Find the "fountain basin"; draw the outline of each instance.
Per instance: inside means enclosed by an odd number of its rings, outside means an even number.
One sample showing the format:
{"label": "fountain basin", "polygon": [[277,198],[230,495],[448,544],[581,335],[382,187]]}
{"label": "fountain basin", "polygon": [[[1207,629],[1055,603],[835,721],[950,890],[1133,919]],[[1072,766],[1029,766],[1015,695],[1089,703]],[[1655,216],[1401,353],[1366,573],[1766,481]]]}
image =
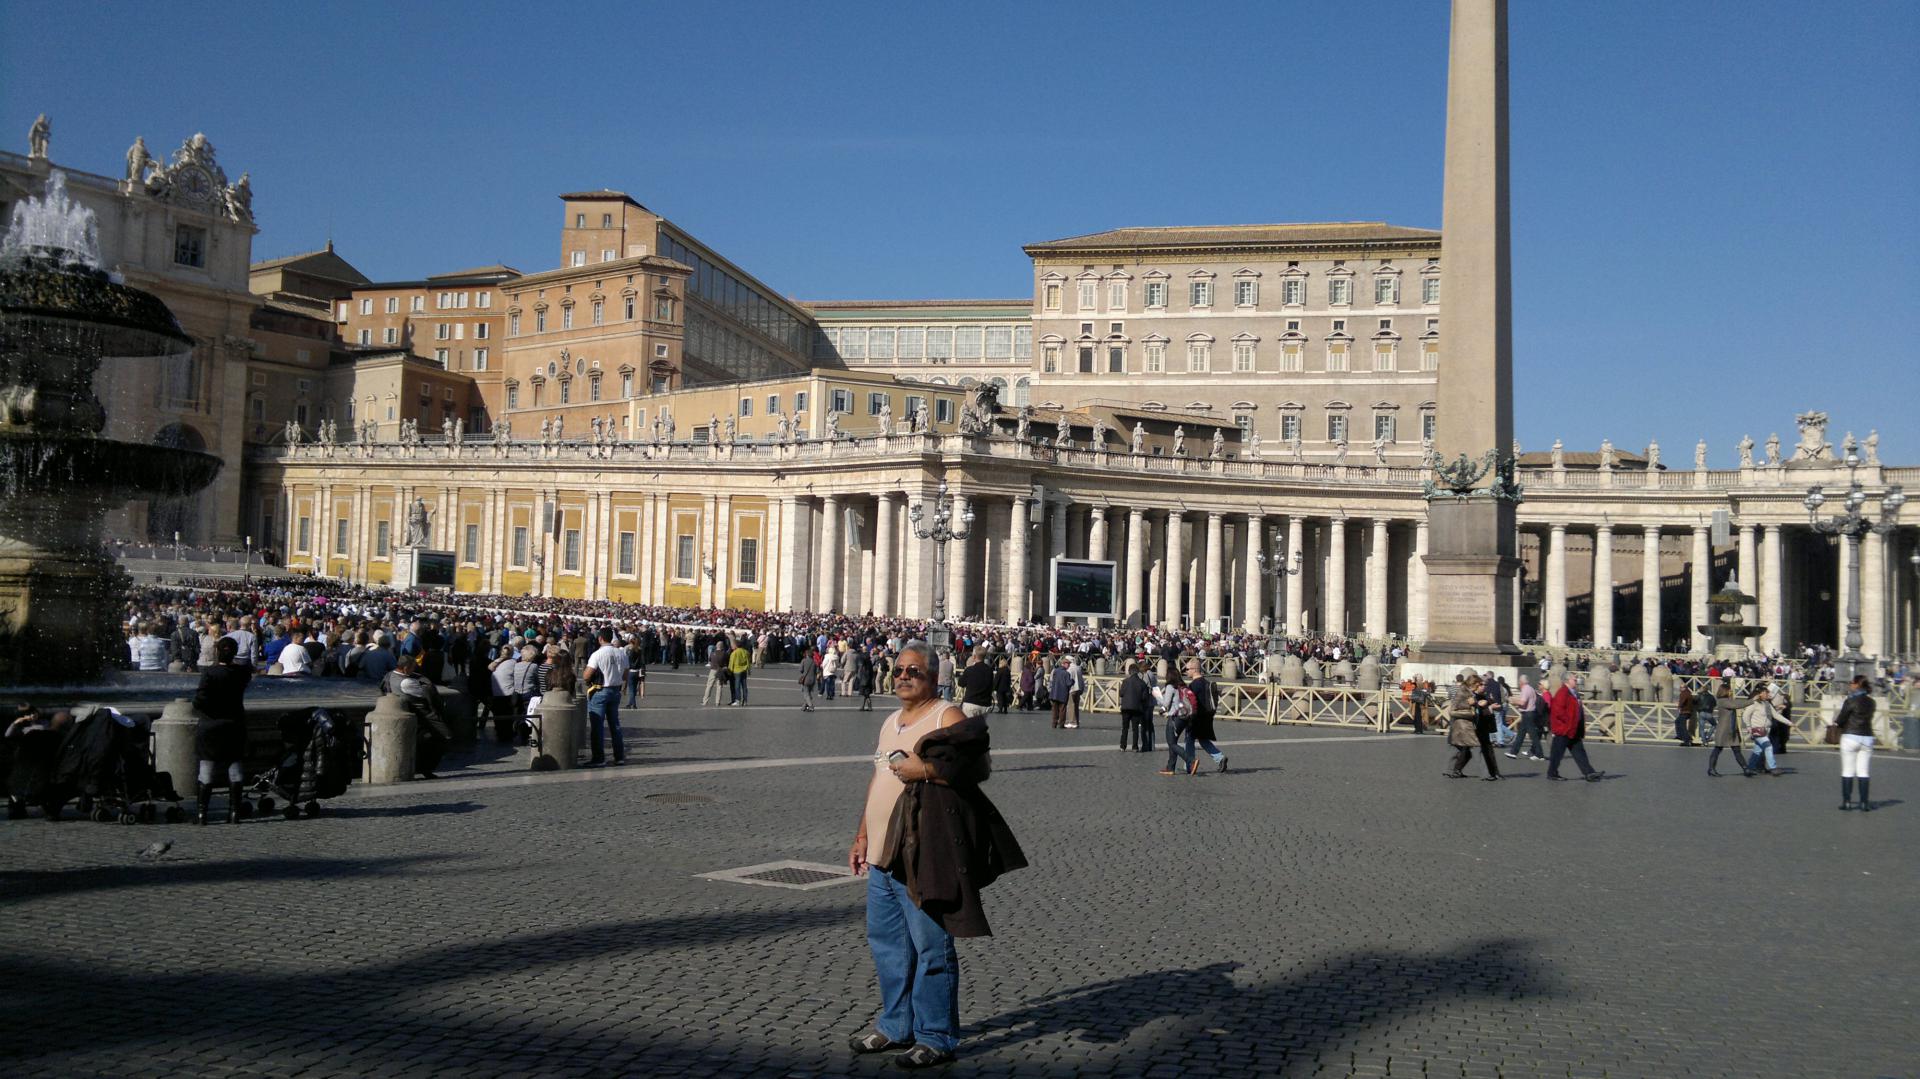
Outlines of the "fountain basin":
{"label": "fountain basin", "polygon": [[0,496],[10,499],[52,494],[123,501],[131,497],[180,497],[202,489],[212,482],[224,464],[217,456],[198,450],[133,443],[77,435],[32,433],[0,429]]}

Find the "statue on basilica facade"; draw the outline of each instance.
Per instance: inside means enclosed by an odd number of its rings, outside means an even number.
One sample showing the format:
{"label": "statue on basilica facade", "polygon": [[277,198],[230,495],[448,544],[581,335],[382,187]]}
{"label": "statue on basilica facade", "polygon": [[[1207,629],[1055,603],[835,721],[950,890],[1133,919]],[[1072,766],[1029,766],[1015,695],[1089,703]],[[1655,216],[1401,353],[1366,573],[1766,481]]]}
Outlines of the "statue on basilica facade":
{"label": "statue on basilica facade", "polygon": [[1878,454],[1879,437],[1876,429],[1871,429],[1865,441],[1864,446],[1865,455],[1864,463],[1868,465],[1880,465]]}
{"label": "statue on basilica facade", "polygon": [[1653,472],[1658,471],[1660,466],[1660,449],[1658,441],[1654,438],[1649,444],[1646,450],[1647,466],[1647,472]]}
{"label": "statue on basilica facade", "polygon": [[[1739,457],[1739,466],[1744,469],[1753,467],[1755,463],[1753,455],[1754,443],[1750,435],[1743,435],[1737,446]],[[1777,454],[1777,435],[1770,443],[1773,452]]]}
{"label": "statue on basilica facade", "polygon": [[406,541],[407,546],[419,547],[424,546],[429,542],[429,512],[422,498],[416,497],[409,511]]}
{"label": "statue on basilica facade", "polygon": [[722,440],[724,444],[731,445],[736,442],[736,424],[734,419],[731,415],[723,420],[723,431]]}
{"label": "statue on basilica facade", "polygon": [[[1377,465],[1383,465],[1387,464],[1387,438],[1382,434],[1374,439],[1371,448]],[[1518,445],[1516,441],[1515,446],[1515,455],[1517,460],[1518,450]]]}
{"label": "statue on basilica facade", "polygon": [[1289,438],[1289,447],[1292,459],[1296,464],[1304,462],[1304,450],[1302,438],[1297,428]]}
{"label": "statue on basilica facade", "polygon": [[1185,456],[1185,440],[1186,438],[1183,425],[1177,425],[1174,433],[1173,456]]}
{"label": "statue on basilica facade", "polygon": [[1261,453],[1261,439],[1256,430],[1250,427],[1246,430],[1245,443],[1247,447],[1246,453],[1250,458],[1258,459]]}
{"label": "statue on basilica facade", "polygon": [[1349,441],[1343,437],[1334,441],[1334,463],[1337,465],[1344,465],[1349,449]]}
{"label": "statue on basilica facade", "polygon": [[[1708,466],[1708,447],[1705,440],[1701,439],[1696,443],[1694,465],[1696,471],[1705,471]],[[1746,459],[1750,460],[1751,439],[1743,439],[1747,449]]]}
{"label": "statue on basilica facade", "polygon": [[1031,406],[1022,406],[1017,414],[1015,439],[1023,443],[1029,441],[1031,434],[1030,428],[1032,413]]}
{"label": "statue on basilica facade", "polygon": [[1556,438],[1551,448],[1551,468],[1557,471],[1564,469],[1564,448],[1561,440]]}
{"label": "statue on basilica facade", "polygon": [[1780,439],[1777,433],[1771,433],[1766,443],[1766,464],[1770,467],[1778,467],[1781,463]]}
{"label": "statue on basilica facade", "polygon": [[1097,453],[1105,453],[1107,446],[1108,426],[1103,418],[1097,417],[1092,424],[1091,435],[1091,449]]}
{"label": "statue on basilica facade", "polygon": [[664,439],[670,445],[674,440],[676,428],[676,423],[672,414],[669,413],[664,416],[663,423]]}
{"label": "statue on basilica facade", "polygon": [[296,446],[300,444],[305,434],[297,420],[287,420],[284,428],[284,440],[288,446]]}
{"label": "statue on basilica facade", "polygon": [[1793,461],[1829,461],[1833,459],[1831,443],[1826,439],[1826,430],[1829,418],[1826,412],[1811,411],[1795,415],[1800,434],[1800,441],[1796,446],[1792,457]]}
{"label": "statue on basilica facade", "polygon": [[1610,472],[1616,468],[1616,451],[1610,440],[1603,438],[1599,453],[1599,470],[1603,472]]}
{"label": "statue on basilica facade", "polygon": [[1225,441],[1223,432],[1217,428],[1213,432],[1210,448],[1209,458],[1217,460],[1224,456]]}
{"label": "statue on basilica facade", "polygon": [[225,196],[230,214],[238,221],[252,221],[252,194],[249,173],[244,172],[239,180],[225,191]]}
{"label": "statue on basilica facade", "polygon": [[890,399],[883,399],[878,416],[878,432],[880,436],[887,437],[893,435],[893,416]]}
{"label": "statue on basilica facade", "polygon": [[841,436],[837,412],[829,411],[826,418],[825,433],[824,438],[829,441],[838,440]]}
{"label": "statue on basilica facade", "polygon": [[785,414],[780,414],[777,419],[775,426],[776,439],[783,443],[789,441],[790,433],[790,424]]}
{"label": "statue on basilica facade", "polygon": [[47,159],[50,139],[50,123],[45,113],[40,113],[29,129],[29,159]]}
{"label": "statue on basilica facade", "polygon": [[136,137],[135,143],[129,148],[126,157],[126,179],[130,184],[138,185],[143,183],[148,170],[156,164],[142,137]]}
{"label": "statue on basilica facade", "polygon": [[1144,453],[1145,432],[1143,423],[1138,420],[1132,432],[1131,445],[1131,454],[1140,455]]}

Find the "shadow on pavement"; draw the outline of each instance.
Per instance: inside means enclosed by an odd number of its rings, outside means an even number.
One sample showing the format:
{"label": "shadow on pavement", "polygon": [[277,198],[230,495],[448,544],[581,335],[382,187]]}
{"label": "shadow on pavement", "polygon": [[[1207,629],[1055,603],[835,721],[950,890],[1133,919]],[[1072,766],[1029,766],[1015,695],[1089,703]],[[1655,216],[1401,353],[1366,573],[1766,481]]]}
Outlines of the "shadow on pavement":
{"label": "shadow on pavement", "polygon": [[[0,871],[0,905],[77,893],[183,884],[242,883],[288,880],[322,880],[349,877],[396,875],[416,876],[433,863],[460,859],[440,855],[361,859],[279,858],[247,858],[205,862],[160,860],[115,866],[99,866],[68,870]],[[402,813],[350,813],[328,807],[332,815],[406,815]]]}

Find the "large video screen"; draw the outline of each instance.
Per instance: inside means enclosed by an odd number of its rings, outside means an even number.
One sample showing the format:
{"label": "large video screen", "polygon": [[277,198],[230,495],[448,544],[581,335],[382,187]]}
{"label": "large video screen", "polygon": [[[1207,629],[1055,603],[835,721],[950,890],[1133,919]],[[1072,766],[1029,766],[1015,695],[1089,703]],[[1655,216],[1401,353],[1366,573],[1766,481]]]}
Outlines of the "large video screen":
{"label": "large video screen", "polygon": [[1063,617],[1117,618],[1116,563],[1111,561],[1056,558],[1051,561],[1051,615]]}
{"label": "large video screen", "polygon": [[415,570],[415,587],[453,588],[455,584],[456,557],[454,552],[422,550],[416,553]]}

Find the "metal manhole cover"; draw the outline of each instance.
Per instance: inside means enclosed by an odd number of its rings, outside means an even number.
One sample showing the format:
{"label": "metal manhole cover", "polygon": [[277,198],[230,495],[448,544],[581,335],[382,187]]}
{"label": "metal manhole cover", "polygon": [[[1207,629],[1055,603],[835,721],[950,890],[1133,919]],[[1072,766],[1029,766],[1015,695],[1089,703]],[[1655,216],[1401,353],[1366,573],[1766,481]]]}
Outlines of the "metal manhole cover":
{"label": "metal manhole cover", "polygon": [[813,890],[858,880],[843,866],[787,860],[696,875],[700,879],[713,880],[797,890]]}
{"label": "metal manhole cover", "polygon": [[667,804],[701,804],[714,802],[713,798],[705,795],[667,792],[645,795],[646,800],[655,801]]}

